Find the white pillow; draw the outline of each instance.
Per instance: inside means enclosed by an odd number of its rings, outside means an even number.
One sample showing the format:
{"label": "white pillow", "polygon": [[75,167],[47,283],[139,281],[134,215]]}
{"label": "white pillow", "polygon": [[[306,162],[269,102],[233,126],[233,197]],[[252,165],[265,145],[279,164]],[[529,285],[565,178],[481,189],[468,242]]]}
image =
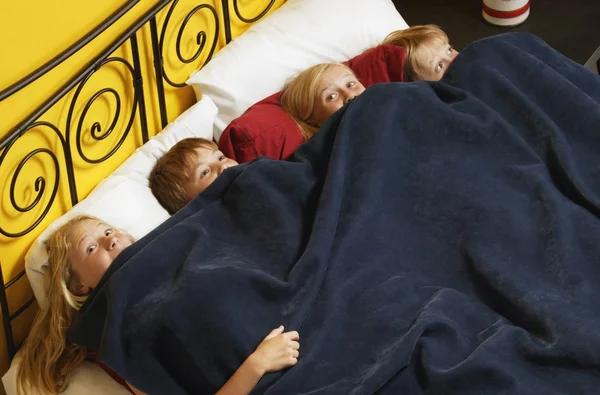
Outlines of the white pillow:
{"label": "white pillow", "polygon": [[127,232],[137,239],[141,238],[170,216],[154,197],[148,185],[148,177],[156,161],[177,142],[187,137],[200,137],[212,139],[213,122],[217,114],[217,108],[209,97],[205,97],[178,117],[160,133],[134,152],[123,164],[104,180],[86,197],[65,214],[53,222],[36,240],[30,248],[25,258],[26,272],[38,303],[43,306],[46,299],[43,287],[43,276],[47,269],[47,254],[45,245],[51,234],[59,227],[75,216],[82,214],[92,215]]}
{"label": "white pillow", "polygon": [[390,0],[289,0],[270,15],[252,26],[245,32],[217,53],[206,66],[191,75],[186,84],[192,85],[198,98],[203,94],[211,97],[219,109],[215,125],[215,139],[218,140],[222,132],[231,121],[240,116],[254,103],[281,90],[288,78],[313,65],[326,62],[340,62],[348,60],[370,47],[378,45],[390,32],[409,27]]}
{"label": "white pillow", "polygon": [[[61,395],[130,395],[130,392],[118,383],[99,366],[91,362],[85,361],[74,370],[71,382],[67,388]],[[16,375],[20,359],[18,356],[14,358],[8,371],[2,378],[3,385],[7,395],[17,395]],[[43,393],[37,392],[27,391],[26,395],[49,395]]]}

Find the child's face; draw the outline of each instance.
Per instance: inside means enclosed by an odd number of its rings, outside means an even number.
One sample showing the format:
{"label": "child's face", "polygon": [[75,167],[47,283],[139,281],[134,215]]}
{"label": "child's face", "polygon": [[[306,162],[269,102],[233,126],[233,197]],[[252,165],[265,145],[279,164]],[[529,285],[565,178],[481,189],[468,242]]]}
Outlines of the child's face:
{"label": "child's face", "polygon": [[77,224],[74,228],[71,235],[71,261],[73,270],[80,280],[82,287],[79,291],[82,295],[88,293],[90,289],[96,287],[98,283],[106,271],[113,261],[124,249],[132,244],[129,236],[98,220],[84,220]]}
{"label": "child's face", "polygon": [[428,81],[439,81],[445,73],[454,60],[458,52],[448,43],[438,39],[434,39],[424,45],[424,47],[418,54],[419,58],[416,60],[420,66],[421,70],[420,74],[422,79]]}
{"label": "child's face", "polygon": [[188,170],[189,176],[184,186],[187,196],[190,201],[203,191],[219,177],[225,169],[238,165],[237,162],[224,156],[222,152],[214,149],[201,147],[196,149],[198,155],[192,159],[193,163]]}
{"label": "child's face", "polygon": [[352,71],[347,68],[340,65],[336,65],[327,69],[317,87],[313,111],[308,121],[309,124],[316,127],[321,127],[329,117],[352,99],[364,92],[365,88],[358,80]]}

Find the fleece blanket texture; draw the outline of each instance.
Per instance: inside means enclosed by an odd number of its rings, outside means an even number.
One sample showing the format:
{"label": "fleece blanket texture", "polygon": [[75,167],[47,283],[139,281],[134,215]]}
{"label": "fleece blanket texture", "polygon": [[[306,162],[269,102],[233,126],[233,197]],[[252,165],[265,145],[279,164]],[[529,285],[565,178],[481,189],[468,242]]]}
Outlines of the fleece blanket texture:
{"label": "fleece blanket texture", "polygon": [[600,78],[554,51],[538,38],[524,34],[507,34],[475,42],[461,52],[441,82],[376,84],[336,114],[288,161],[259,160],[227,170],[213,185],[174,216],[119,256],[81,310],[71,333],[72,341],[97,349],[100,360],[147,394],[215,394],[270,330],[281,324],[300,333],[300,360],[295,367],[263,376],[253,394],[544,394],[599,394],[600,386]]}

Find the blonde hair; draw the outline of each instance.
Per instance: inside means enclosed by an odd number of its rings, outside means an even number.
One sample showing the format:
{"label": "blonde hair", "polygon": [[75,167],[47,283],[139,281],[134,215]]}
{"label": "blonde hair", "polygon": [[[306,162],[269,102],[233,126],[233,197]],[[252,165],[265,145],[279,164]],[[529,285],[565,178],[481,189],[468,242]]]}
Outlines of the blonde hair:
{"label": "blonde hair", "polygon": [[435,25],[427,24],[429,25],[416,25],[404,30],[395,31],[389,34],[383,42],[385,44],[405,47],[404,76],[404,81],[417,81],[423,79],[422,75],[427,66],[420,61],[422,53],[427,50],[433,41],[438,40],[445,44],[449,43],[449,39],[445,32]]}
{"label": "blonde hair", "polygon": [[75,315],[88,297],[75,294],[80,286],[79,280],[71,266],[71,238],[74,228],[83,221],[97,219],[90,216],[81,215],[72,219],[53,233],[47,244],[48,256],[48,271],[45,276],[44,283],[47,300],[44,306],[39,308],[29,335],[21,349],[21,360],[17,373],[17,387],[19,393],[27,387],[44,393],[57,394],[63,392],[68,385],[73,371],[86,357],[87,351],[84,347],[73,344],[67,344],[67,336]]}
{"label": "blonde hair", "polygon": [[152,192],[162,206],[171,214],[173,214],[185,206],[189,201],[184,185],[189,180],[192,161],[198,157],[197,148],[204,148],[216,150],[218,147],[213,141],[202,138],[187,138],[176,143],[162,158],[160,158],[152,170],[149,179],[149,184]]}
{"label": "blonde hair", "polygon": [[298,126],[305,140],[311,139],[319,128],[309,124],[308,121],[313,113],[315,104],[315,100],[317,93],[317,86],[322,79],[324,74],[332,67],[341,66],[349,70],[354,75],[353,71],[345,65],[337,63],[322,63],[306,69],[286,84],[279,102],[283,108],[293,119]]}

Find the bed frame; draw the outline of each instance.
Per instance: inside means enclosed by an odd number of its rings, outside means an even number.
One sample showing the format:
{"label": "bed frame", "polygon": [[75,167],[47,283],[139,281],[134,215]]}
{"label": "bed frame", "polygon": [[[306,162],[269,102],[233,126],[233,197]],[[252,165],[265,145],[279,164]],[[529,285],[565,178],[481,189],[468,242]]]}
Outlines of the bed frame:
{"label": "bed frame", "polygon": [[[164,49],[166,33],[174,28],[169,24],[178,0],[161,0],[92,60],[77,74],[51,95],[47,100],[0,139],[0,168],[15,167],[15,163],[4,163],[8,153],[18,140],[30,130],[44,128],[46,133],[55,133],[61,143],[56,152],[44,147],[33,148],[25,155],[11,172],[10,197],[12,207],[19,213],[27,213],[35,209],[42,212],[27,228],[16,231],[9,231],[3,227],[6,222],[0,218],[0,234],[9,238],[19,238],[33,231],[44,219],[54,203],[60,185],[67,183],[71,205],[75,205],[78,201],[74,159],[81,160],[92,165],[103,162],[115,154],[128,136],[136,121],[141,129],[141,140],[144,144],[149,139],[147,114],[141,68],[141,55],[138,43],[139,30],[149,24],[151,36],[152,53],[161,126],[165,127],[168,122],[167,105],[165,97],[165,82],[173,88],[186,87],[185,83],[173,81],[165,67]],[[238,20],[244,23],[251,24],[264,17],[274,5],[275,0],[265,0],[265,6],[259,14],[251,18],[243,15],[237,0],[221,0],[222,19],[215,7],[211,3],[195,2],[177,29],[176,54],[181,66],[196,62],[206,50],[206,60],[195,69],[204,66],[214,54],[220,34],[220,29],[224,29],[225,43],[232,41],[231,5]],[[121,110],[119,93],[114,88],[104,88],[93,94],[83,107],[76,131],[71,130],[77,101],[86,83],[99,68],[116,61],[124,66],[133,85],[133,98],[128,97],[123,100],[132,99],[132,110],[125,127],[122,131],[115,128]],[[115,146],[105,155],[99,158],[90,158],[83,152],[81,144],[83,122],[89,109],[102,95],[112,95],[117,103],[113,121],[104,131],[99,122],[93,123],[89,133],[94,142],[102,141],[111,134],[120,136]],[[0,91],[0,101],[4,100],[43,76],[88,44],[136,5],[140,0],[128,0],[124,5],[74,44],[51,60],[12,85]],[[48,185],[44,176],[36,177],[34,188],[36,195],[27,206],[20,205],[15,197],[16,182],[22,169],[29,160],[38,155],[48,155],[54,164],[55,185]],[[13,336],[12,322],[33,304],[34,296],[14,312],[10,313],[6,290],[20,280],[26,274],[24,269],[6,283],[0,269],[0,305],[9,359],[13,358],[18,349]],[[206,12],[214,18],[216,26],[213,41],[209,44],[209,34],[204,30],[197,33],[196,38],[197,50],[192,57],[183,57],[181,48],[183,32],[191,18],[199,11]],[[71,94],[64,131],[58,126],[40,118],[67,94]],[[112,54],[127,43],[133,61]],[[42,209],[38,205],[46,193],[50,193],[46,207]],[[158,14],[165,16],[161,27],[157,21]],[[59,164],[59,156],[65,161],[64,171]],[[66,180],[59,179],[65,173]]]}

